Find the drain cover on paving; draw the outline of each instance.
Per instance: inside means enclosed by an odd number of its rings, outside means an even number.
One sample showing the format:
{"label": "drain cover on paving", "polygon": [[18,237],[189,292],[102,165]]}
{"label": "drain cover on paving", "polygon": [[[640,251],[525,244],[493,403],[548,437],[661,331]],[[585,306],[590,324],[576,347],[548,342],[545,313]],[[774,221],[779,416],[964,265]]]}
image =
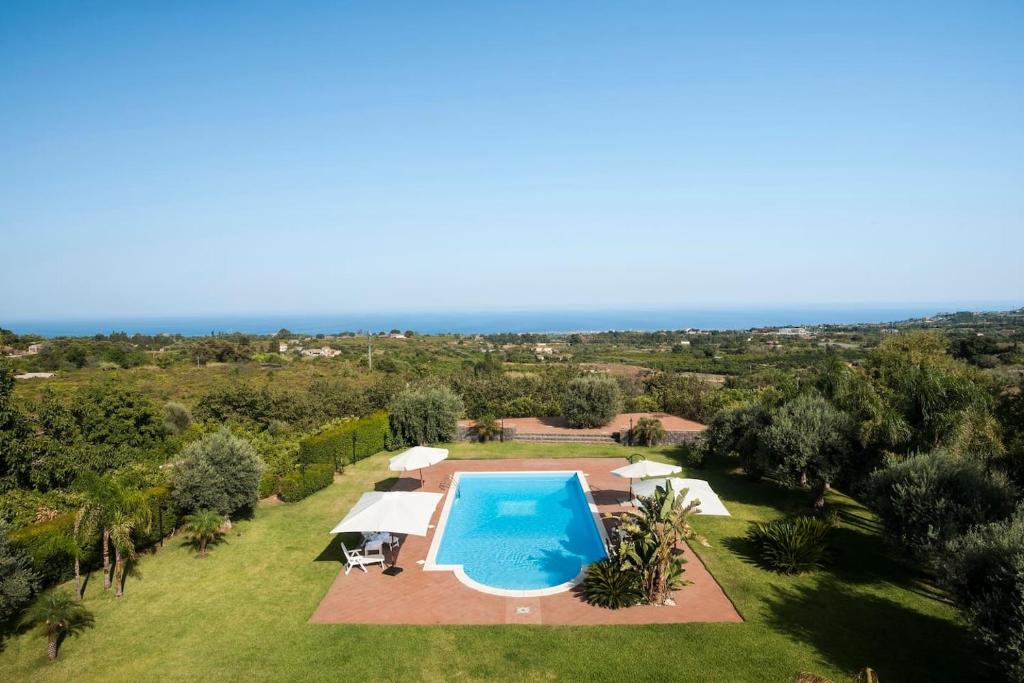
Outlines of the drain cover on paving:
{"label": "drain cover on paving", "polygon": [[531,610],[531,608],[529,607],[525,607],[521,606],[516,608],[516,613],[520,615],[525,615],[530,614]]}

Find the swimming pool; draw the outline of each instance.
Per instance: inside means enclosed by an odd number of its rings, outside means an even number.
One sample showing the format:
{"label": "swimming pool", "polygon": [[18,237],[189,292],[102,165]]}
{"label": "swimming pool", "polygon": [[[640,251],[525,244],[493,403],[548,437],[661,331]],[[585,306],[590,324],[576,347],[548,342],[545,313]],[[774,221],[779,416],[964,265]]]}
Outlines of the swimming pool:
{"label": "swimming pool", "polygon": [[549,594],[569,589],[579,577],[584,566],[606,556],[604,537],[585,481],[580,472],[537,472],[457,473],[447,498],[426,564],[425,570],[452,570],[464,583],[489,593],[520,596]]}

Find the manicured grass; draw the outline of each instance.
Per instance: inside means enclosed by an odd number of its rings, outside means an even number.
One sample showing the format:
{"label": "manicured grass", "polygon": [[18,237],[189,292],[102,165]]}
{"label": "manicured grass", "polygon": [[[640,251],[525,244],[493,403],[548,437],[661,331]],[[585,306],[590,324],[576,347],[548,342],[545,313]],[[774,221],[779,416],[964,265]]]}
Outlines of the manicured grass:
{"label": "manicured grass", "polygon": [[[709,480],[733,514],[732,518],[697,517],[695,524],[712,545],[697,550],[745,618],[747,623],[608,627],[386,627],[307,624],[307,620],[339,571],[327,532],[363,492],[389,477],[384,453],[349,468],[339,482],[299,503],[260,508],[254,520],[242,523],[202,561],[174,538],[159,553],[142,558],[120,601],[102,591],[97,575],[89,582],[86,603],[96,614],[96,628],[64,643],[58,663],[46,664],[44,639],[26,633],[7,638],[0,653],[0,680],[329,680],[352,679],[389,680],[613,680],[790,681],[797,670],[812,670],[841,682],[862,665],[875,666],[884,681],[927,680],[978,680],[991,672],[979,668],[979,656],[949,606],[937,599],[934,589],[887,556],[871,516],[853,501],[835,493],[830,501],[842,510],[844,525],[837,533],[837,558],[831,571],[795,577],[780,577],[756,566],[743,539],[748,521],[772,518],[805,505],[805,497],[768,483],[749,483],[721,466],[688,474]],[[675,450],[511,443],[453,446],[453,458],[619,456],[636,451],[671,462]]]}

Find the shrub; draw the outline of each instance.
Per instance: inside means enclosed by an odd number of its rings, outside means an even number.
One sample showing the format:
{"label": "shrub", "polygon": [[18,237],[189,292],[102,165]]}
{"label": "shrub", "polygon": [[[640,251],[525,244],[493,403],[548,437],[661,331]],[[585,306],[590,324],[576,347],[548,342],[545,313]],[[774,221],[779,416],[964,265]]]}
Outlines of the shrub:
{"label": "shrub", "polygon": [[579,428],[604,426],[619,412],[621,404],[619,386],[612,378],[600,376],[589,376],[575,379],[568,383],[563,401],[563,416],[571,427]]}
{"label": "shrub", "polygon": [[340,470],[346,462],[352,463],[385,449],[389,425],[387,412],[380,411],[361,419],[347,420],[324,430],[299,442],[299,462],[306,464],[320,463],[333,465]]}
{"label": "shrub", "polygon": [[422,389],[410,389],[402,392],[392,403],[390,409],[390,427],[394,440],[403,445],[424,445],[452,441],[456,437],[457,421],[465,411],[462,400],[448,388],[438,387]]}
{"label": "shrub", "polygon": [[918,559],[924,559],[944,546],[946,542],[968,530],[973,525],[996,521],[1006,517],[1013,511],[1013,491],[1002,474],[989,475],[981,462],[957,457],[941,451],[911,456],[877,471],[868,479],[867,492],[874,509],[881,519],[890,539]]}
{"label": "shrub", "polygon": [[202,509],[212,509],[223,515],[230,515],[253,508],[258,498],[260,478],[263,465],[258,458],[254,449],[248,441],[234,436],[225,428],[187,446],[182,453],[182,460],[175,465],[173,473],[173,495],[175,503],[183,512],[192,512]]}
{"label": "shrub", "polygon": [[163,406],[163,424],[164,430],[170,434],[175,435],[179,434],[188,429],[192,421],[191,414],[185,406],[179,403],[173,402],[169,402]]}
{"label": "shrub", "polygon": [[752,524],[748,532],[748,539],[757,545],[761,560],[769,569],[788,574],[796,574],[823,567],[829,552],[828,538],[833,527],[827,520],[808,516],[796,517]]}
{"label": "shrub", "polygon": [[624,403],[627,412],[655,412],[661,409],[658,401],[655,397],[644,394],[640,395],[632,396],[625,399]]}
{"label": "shrub", "polygon": [[634,428],[634,432],[633,437],[638,444],[644,446],[654,446],[659,444],[665,440],[667,434],[660,420],[653,418],[645,417],[639,419]]}
{"label": "shrub", "polygon": [[6,525],[0,525],[0,622],[5,621],[15,615],[28,603],[39,587],[39,576],[33,571],[31,558],[24,550],[11,544],[6,534]]}
{"label": "shrub", "polygon": [[258,498],[263,499],[278,493],[280,477],[276,473],[269,471],[265,471],[260,478]]}
{"label": "shrub", "polygon": [[301,466],[295,471],[281,478],[279,492],[279,497],[286,502],[293,502],[301,500],[315,492],[325,488],[333,482],[334,472],[333,465],[319,464]]}
{"label": "shrub", "polygon": [[71,560],[59,540],[72,536],[74,521],[74,513],[64,513],[47,520],[32,524],[8,533],[9,540],[28,555],[31,561],[31,566],[36,575],[46,584],[60,582],[71,577]]}
{"label": "shrub", "polygon": [[642,598],[639,582],[639,572],[623,567],[621,562],[613,558],[607,558],[590,564],[582,584],[582,591],[587,602],[592,605],[612,609],[617,609],[637,604]]}
{"label": "shrub", "polygon": [[695,469],[704,469],[709,452],[709,448],[704,440],[699,440],[686,446],[683,452],[683,462],[687,467]]}
{"label": "shrub", "polygon": [[705,434],[708,450],[722,456],[738,458],[747,476],[752,479],[756,480],[762,477],[767,467],[767,462],[759,437],[770,422],[771,412],[761,402],[750,402],[734,408],[721,410],[712,419]]}
{"label": "shrub", "polygon": [[944,571],[942,578],[954,601],[962,611],[975,635],[1001,658],[1010,672],[1013,680],[1024,680],[1024,508],[1019,508],[1011,519],[978,527],[948,543],[943,561]]}

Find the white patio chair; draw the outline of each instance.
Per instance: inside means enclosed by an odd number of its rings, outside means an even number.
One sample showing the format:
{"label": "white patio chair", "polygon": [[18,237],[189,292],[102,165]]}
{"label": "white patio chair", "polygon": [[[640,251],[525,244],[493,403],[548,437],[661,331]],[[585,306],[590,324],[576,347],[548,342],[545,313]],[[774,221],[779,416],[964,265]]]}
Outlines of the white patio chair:
{"label": "white patio chair", "polygon": [[358,567],[367,573],[366,565],[380,564],[383,570],[385,564],[385,559],[384,555],[380,553],[372,554],[366,554],[361,550],[348,550],[344,543],[340,543],[346,560],[346,569],[345,573],[347,576],[353,567]]}

